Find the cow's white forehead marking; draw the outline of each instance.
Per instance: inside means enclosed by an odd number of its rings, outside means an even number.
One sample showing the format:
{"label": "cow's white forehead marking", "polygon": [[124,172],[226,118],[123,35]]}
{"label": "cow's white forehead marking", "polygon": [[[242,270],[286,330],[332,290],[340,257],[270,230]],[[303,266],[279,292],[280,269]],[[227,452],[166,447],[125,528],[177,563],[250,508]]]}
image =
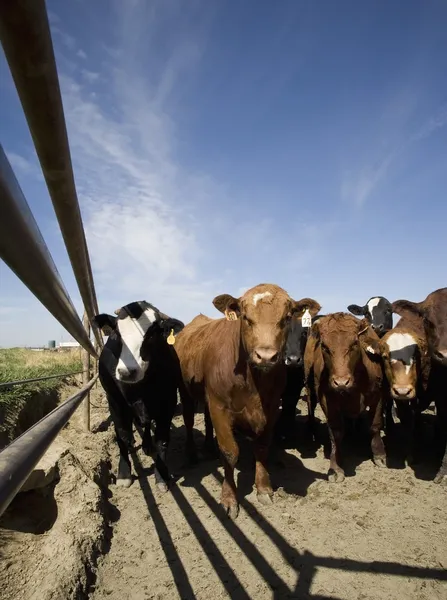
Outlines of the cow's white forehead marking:
{"label": "cow's white forehead marking", "polygon": [[267,291],[262,293],[257,293],[253,295],[253,303],[256,307],[258,301],[261,300],[266,297],[271,296],[271,292]]}
{"label": "cow's white forehead marking", "polygon": [[372,298],[368,301],[367,306],[370,313],[372,316],[373,309],[379,305],[381,298],[379,298],[375,297],[377,298]]}
{"label": "cow's white forehead marking", "polygon": [[147,308],[138,319],[133,318],[129,316],[123,319],[118,319],[118,330],[121,336],[122,342],[122,347],[116,370],[117,379],[121,371],[128,371],[131,369],[135,369],[140,372],[141,376],[146,371],[148,364],[141,357],[141,347],[144,336],[150,327],[156,320],[156,315],[153,309]]}
{"label": "cow's white forehead marking", "polygon": [[390,335],[387,341],[387,345],[390,351],[391,362],[395,363],[398,361],[402,362],[405,366],[405,373],[409,373],[414,362],[417,345],[415,338],[410,333],[399,333],[397,332]]}

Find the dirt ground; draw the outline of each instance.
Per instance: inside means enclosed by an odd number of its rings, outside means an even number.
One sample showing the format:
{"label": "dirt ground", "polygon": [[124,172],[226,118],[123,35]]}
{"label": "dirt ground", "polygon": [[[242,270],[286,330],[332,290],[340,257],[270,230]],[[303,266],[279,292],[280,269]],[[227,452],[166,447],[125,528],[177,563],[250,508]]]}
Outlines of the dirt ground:
{"label": "dirt ground", "polygon": [[[222,469],[218,460],[203,460],[194,468],[185,468],[183,417],[174,417],[169,462],[177,481],[166,495],[156,492],[151,460],[139,451],[133,457],[136,479],[128,490],[109,483],[108,456],[111,451],[112,471],[116,472],[118,452],[109,429],[104,432],[104,411],[97,411],[95,419],[102,431],[90,437],[76,432],[74,425],[66,430],[72,448],[61,468],[61,481],[54,487],[52,517],[31,533],[16,530],[11,515],[2,534],[10,536],[2,546],[1,598],[7,600],[87,598],[93,600],[200,599],[263,599],[274,598],[370,600],[447,600],[447,485],[431,482],[437,464],[427,452],[414,470],[393,459],[391,469],[377,469],[369,458],[368,436],[348,439],[345,450],[347,478],[343,484],[328,484],[326,477],[328,462],[321,447],[314,448],[306,440],[303,416],[297,416],[297,449],[287,449],[273,457],[271,471],[275,492],[274,503],[267,507],[258,503],[253,487],[254,474],[250,442],[240,439],[241,458],[236,475],[242,510],[234,523],[225,516],[219,504]],[[203,416],[196,416],[197,442],[202,443]],[[427,413],[425,433],[430,440],[433,415]],[[16,515],[29,511],[29,504],[13,507]],[[320,437],[324,440],[326,427],[320,423]],[[105,401],[96,395],[98,405]]]}

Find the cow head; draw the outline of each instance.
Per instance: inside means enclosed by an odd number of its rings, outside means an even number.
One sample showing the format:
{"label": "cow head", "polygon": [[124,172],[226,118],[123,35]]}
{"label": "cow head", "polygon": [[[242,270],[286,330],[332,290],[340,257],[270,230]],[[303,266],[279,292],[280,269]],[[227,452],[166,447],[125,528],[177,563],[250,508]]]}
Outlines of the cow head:
{"label": "cow head", "polygon": [[409,313],[413,315],[416,315],[422,319],[427,339],[429,354],[434,360],[447,367],[447,288],[441,288],[428,296],[425,301],[417,303],[406,300],[399,300],[392,303],[393,311],[402,316]]}
{"label": "cow head", "polygon": [[110,336],[107,346],[112,352],[116,359],[115,376],[117,380],[126,383],[136,383],[142,380],[149,366],[153,349],[156,344],[161,341],[166,342],[172,330],[175,334],[182,330],[184,326],[182,322],[165,315],[153,306],[145,301],[137,301],[124,306],[115,311],[116,317],[106,314],[100,314],[94,317],[94,321],[104,334]]}
{"label": "cow head", "polygon": [[[300,367],[303,365],[304,355],[309,333],[311,327],[306,325],[303,318],[294,317],[291,321],[285,347],[285,364],[290,367]],[[322,317],[318,315],[312,318],[312,323]],[[315,310],[319,311],[321,307],[317,309],[316,305]]]}
{"label": "cow head", "polygon": [[375,331],[380,337],[393,327],[392,308],[391,303],[386,298],[379,296],[373,297],[363,306],[352,304],[347,307],[348,311],[357,316],[361,316],[365,317]]}
{"label": "cow head", "polygon": [[413,400],[416,396],[416,392],[420,361],[420,341],[416,335],[412,333],[396,331],[394,330],[387,333],[382,340],[382,356],[385,368],[385,373],[389,383],[391,396],[397,400]]}
{"label": "cow head", "polygon": [[348,392],[355,384],[355,371],[362,358],[362,351],[375,356],[380,354],[380,340],[366,319],[359,320],[345,313],[335,313],[318,319],[312,326],[312,334],[316,340],[316,347],[320,346],[325,367],[328,373],[328,380],[330,388],[335,392]]}
{"label": "cow head", "polygon": [[293,300],[281,287],[271,284],[260,284],[247,291],[242,297],[238,298],[225,294],[216,297],[213,301],[214,306],[220,311],[226,315],[227,319],[239,319],[240,323],[242,344],[248,355],[249,362],[254,366],[267,370],[279,363],[282,359],[289,327],[293,316],[301,317],[307,308],[311,315],[316,314],[321,306],[314,300],[307,298],[297,301]]}

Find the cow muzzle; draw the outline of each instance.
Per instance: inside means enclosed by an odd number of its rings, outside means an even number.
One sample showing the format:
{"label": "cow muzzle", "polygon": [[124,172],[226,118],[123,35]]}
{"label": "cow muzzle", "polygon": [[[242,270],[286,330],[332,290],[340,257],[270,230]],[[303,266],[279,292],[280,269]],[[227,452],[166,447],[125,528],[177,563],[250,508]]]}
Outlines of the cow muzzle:
{"label": "cow muzzle", "polygon": [[353,386],[353,378],[349,375],[344,376],[333,376],[331,379],[331,385],[334,391],[341,392],[346,392],[350,390]]}
{"label": "cow muzzle", "polygon": [[415,397],[415,390],[413,386],[405,386],[399,385],[401,386],[393,386],[391,392],[394,399],[399,400],[413,400]]}
{"label": "cow muzzle", "polygon": [[144,374],[140,369],[135,368],[117,367],[116,372],[116,379],[121,382],[130,384],[134,383],[138,383],[143,378]]}
{"label": "cow muzzle", "polygon": [[302,357],[298,357],[297,355],[287,355],[285,359],[285,363],[287,366],[294,367],[298,367],[302,366],[303,362],[303,361]]}
{"label": "cow muzzle", "polygon": [[254,366],[267,370],[277,365],[280,359],[280,353],[276,349],[270,348],[258,348],[253,351],[251,357],[251,361]]}

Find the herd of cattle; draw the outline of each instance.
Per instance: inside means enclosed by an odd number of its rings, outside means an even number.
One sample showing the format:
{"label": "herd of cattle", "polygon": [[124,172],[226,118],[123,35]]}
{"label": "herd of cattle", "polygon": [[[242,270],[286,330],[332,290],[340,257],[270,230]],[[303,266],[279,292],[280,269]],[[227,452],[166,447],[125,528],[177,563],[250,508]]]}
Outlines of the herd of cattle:
{"label": "herd of cattle", "polygon": [[[386,451],[381,435],[384,424],[390,436],[393,431],[393,404],[405,431],[409,455],[420,414],[434,401],[436,407],[437,431],[433,441],[440,442],[443,456],[435,481],[440,482],[447,474],[447,288],[436,290],[420,303],[401,300],[391,303],[383,297],[373,297],[364,306],[350,305],[347,312],[319,315],[321,305],[310,297],[295,301],[280,286],[260,283],[238,298],[225,294],[216,297],[212,303],[225,316],[215,320],[200,314],[185,326],[181,321],[167,316],[145,301],[132,302],[116,311],[115,316],[100,314],[95,317],[95,324],[108,338],[99,360],[99,376],[107,397],[120,451],[117,484],[127,486],[133,482],[129,454],[134,449],[133,422],[143,428],[142,449],[147,455],[155,450],[155,477],[158,490],[167,491],[170,478],[166,460],[171,424],[176,408],[178,391],[181,399],[186,433],[186,453],[191,464],[197,461],[197,451],[193,435],[194,417],[199,405],[204,408],[206,432],[204,450],[215,450],[214,431],[224,468],[221,502],[227,514],[234,519],[239,510],[233,471],[240,454],[234,431],[239,430],[252,439],[256,464],[255,483],[259,501],[268,505],[273,496],[267,461],[271,441],[293,435],[296,408],[303,386],[306,392],[310,433],[314,431],[314,410],[319,402],[325,415],[331,444],[328,481],[341,482],[345,478],[341,454],[345,417],[356,418],[365,413],[369,423],[373,461],[379,467],[386,467]],[[393,312],[402,317],[393,328]],[[152,442],[151,423],[156,425]]]}

